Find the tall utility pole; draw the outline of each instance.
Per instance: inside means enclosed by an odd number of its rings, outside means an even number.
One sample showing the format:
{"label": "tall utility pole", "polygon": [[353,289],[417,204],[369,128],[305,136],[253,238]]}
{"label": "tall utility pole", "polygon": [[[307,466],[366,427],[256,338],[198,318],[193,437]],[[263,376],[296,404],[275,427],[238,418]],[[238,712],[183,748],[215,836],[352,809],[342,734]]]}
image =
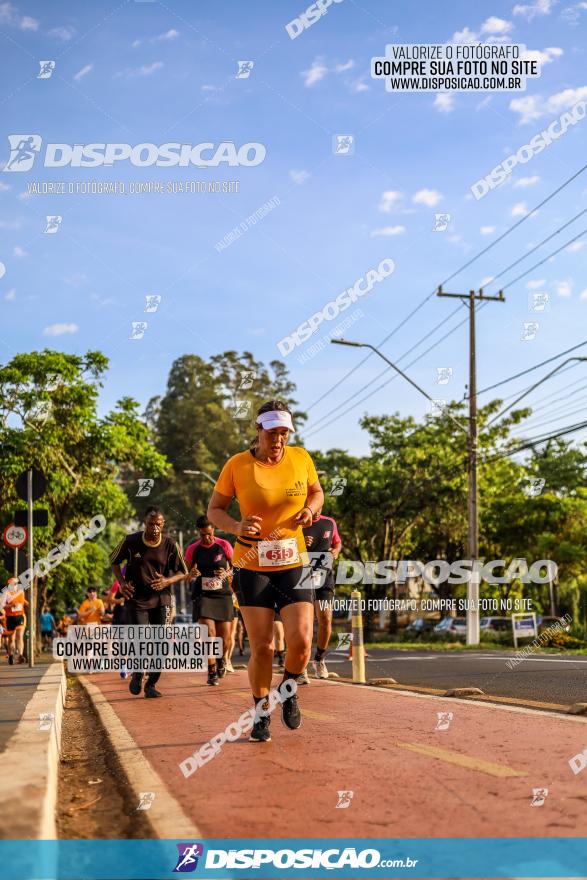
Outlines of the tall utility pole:
{"label": "tall utility pole", "polygon": [[469,420],[468,443],[468,553],[473,565],[467,593],[468,604],[467,617],[467,645],[478,645],[480,640],[479,587],[479,575],[475,565],[479,554],[478,525],[478,495],[477,472],[478,445],[477,406],[476,347],[476,324],[475,319],[476,301],[493,301],[504,302],[503,290],[496,296],[485,296],[481,288],[478,293],[470,289],[469,294],[445,293],[440,285],[436,295],[461,299],[469,308]]}

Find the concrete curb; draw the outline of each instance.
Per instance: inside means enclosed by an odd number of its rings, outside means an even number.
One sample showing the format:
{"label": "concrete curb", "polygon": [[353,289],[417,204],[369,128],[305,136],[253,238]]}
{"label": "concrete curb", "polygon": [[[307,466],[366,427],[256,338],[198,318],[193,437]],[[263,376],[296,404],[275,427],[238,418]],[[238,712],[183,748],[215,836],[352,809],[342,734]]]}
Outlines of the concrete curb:
{"label": "concrete curb", "polygon": [[[58,772],[61,749],[61,726],[66,693],[66,679],[63,663],[57,662],[50,664],[40,681],[2,755],[6,785],[0,793],[0,814],[7,819],[0,831],[0,839],[31,839],[52,840],[57,838],[56,819]],[[54,716],[42,724],[40,716],[45,714]]]}
{"label": "concrete curb", "polygon": [[100,689],[90,681],[88,676],[80,675],[77,679],[90,699],[123,772],[136,800],[137,808],[143,791],[156,794],[150,809],[141,811],[151,827],[154,836],[162,840],[184,838],[188,840],[204,840],[202,833],[187,815],[152,766],[119,718]]}

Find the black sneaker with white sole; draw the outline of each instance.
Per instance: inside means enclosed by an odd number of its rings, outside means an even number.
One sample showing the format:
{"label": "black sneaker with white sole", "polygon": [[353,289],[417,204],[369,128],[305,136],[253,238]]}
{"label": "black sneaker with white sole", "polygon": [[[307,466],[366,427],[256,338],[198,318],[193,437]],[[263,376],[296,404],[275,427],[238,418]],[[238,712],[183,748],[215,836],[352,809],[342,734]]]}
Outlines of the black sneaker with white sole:
{"label": "black sneaker with white sole", "polygon": [[269,716],[261,716],[256,718],[255,722],[253,725],[249,738],[249,742],[271,742],[271,736],[269,727],[270,723],[270,719]]}
{"label": "black sneaker with white sole", "polygon": [[294,693],[283,701],[282,706],[282,721],[285,726],[292,730],[298,729],[302,723],[302,716],[297,699],[297,694]]}
{"label": "black sneaker with white sole", "polygon": [[217,674],[219,679],[224,678],[227,672],[224,660],[218,659],[216,664],[217,670]]}
{"label": "black sneaker with white sole", "polygon": [[218,675],[215,667],[210,667],[208,673],[207,684],[211,686],[218,686],[219,682]]}

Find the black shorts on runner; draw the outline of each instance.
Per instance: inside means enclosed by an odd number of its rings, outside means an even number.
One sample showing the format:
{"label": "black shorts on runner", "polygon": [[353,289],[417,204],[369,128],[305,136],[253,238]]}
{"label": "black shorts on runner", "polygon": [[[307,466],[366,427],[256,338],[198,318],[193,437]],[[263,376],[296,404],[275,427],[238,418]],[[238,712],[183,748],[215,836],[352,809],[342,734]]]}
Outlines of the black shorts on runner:
{"label": "black shorts on runner", "polygon": [[25,625],[25,620],[24,616],[20,615],[17,616],[13,615],[6,615],[6,632],[14,632],[17,628]]}
{"label": "black shorts on runner", "polygon": [[193,621],[197,622],[201,617],[219,622],[231,622],[234,618],[234,607],[231,595],[208,595],[204,592],[195,598],[193,602]]}
{"label": "black shorts on runner", "polygon": [[334,587],[328,584],[315,590],[315,597],[316,601],[323,602],[327,602],[332,603],[334,596]]}
{"label": "black shorts on runner", "polygon": [[313,603],[315,594],[313,587],[298,587],[304,571],[304,566],[297,566],[289,569],[273,572],[269,572],[235,568],[235,573],[233,581],[233,588],[240,607],[263,607],[280,611],[285,606],[299,602],[308,602]]}

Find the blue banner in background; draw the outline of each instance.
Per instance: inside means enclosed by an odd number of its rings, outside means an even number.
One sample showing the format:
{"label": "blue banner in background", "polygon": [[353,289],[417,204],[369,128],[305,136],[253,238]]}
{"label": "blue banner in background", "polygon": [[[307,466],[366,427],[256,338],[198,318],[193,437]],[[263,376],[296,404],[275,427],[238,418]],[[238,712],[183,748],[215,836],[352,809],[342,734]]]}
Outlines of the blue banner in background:
{"label": "blue banner in background", "polygon": [[316,838],[312,839],[224,839],[194,840],[0,841],[1,875],[9,880],[158,880],[183,876],[198,878],[272,878],[374,878],[469,878],[587,878],[587,838],[383,839]]}

